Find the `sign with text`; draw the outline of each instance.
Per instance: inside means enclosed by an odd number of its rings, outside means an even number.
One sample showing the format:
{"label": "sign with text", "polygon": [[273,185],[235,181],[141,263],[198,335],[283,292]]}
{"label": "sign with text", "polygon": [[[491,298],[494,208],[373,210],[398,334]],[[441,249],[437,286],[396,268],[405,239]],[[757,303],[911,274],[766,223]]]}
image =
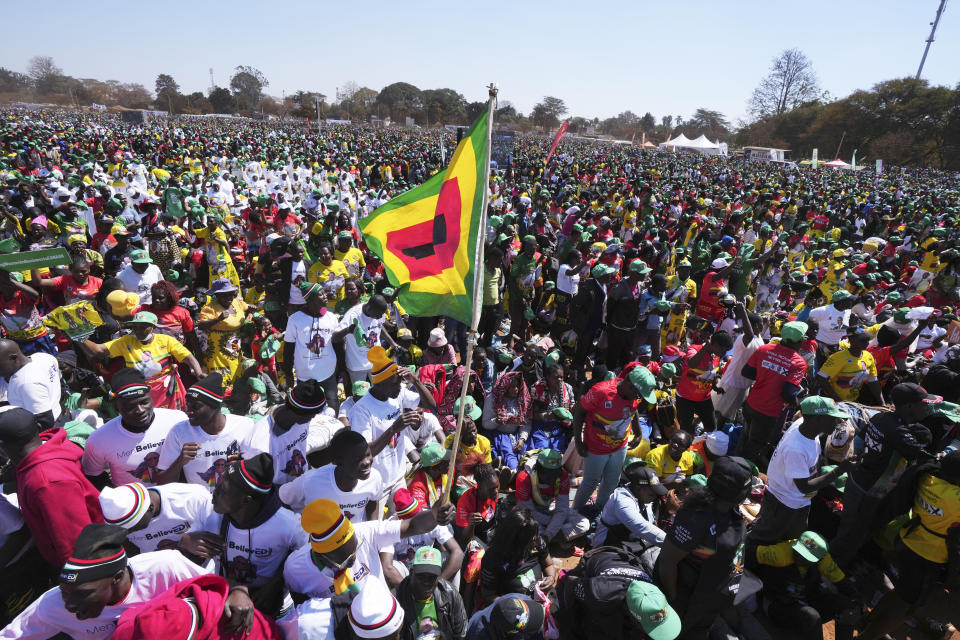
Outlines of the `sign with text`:
{"label": "sign with text", "polygon": [[70,264],[71,259],[67,251],[61,247],[25,252],[0,255],[0,269],[12,272],[25,271],[47,267]]}
{"label": "sign with text", "polygon": [[955,320],[950,323],[947,329],[946,339],[948,343],[955,344],[960,344],[960,321]]}

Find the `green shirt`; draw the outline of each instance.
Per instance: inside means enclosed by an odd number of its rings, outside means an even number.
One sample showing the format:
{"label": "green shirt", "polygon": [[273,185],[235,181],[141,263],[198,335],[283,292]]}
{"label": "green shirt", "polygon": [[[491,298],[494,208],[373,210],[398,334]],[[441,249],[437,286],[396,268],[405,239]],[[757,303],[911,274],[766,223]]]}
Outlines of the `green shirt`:
{"label": "green shirt", "polygon": [[484,306],[489,305],[495,305],[501,303],[499,286],[501,274],[501,270],[499,267],[492,270],[485,266],[484,271],[483,292],[482,303]]}
{"label": "green shirt", "polygon": [[436,605],[432,595],[427,601],[415,601],[415,611],[417,615],[417,628],[418,636],[430,630],[430,627],[424,628],[424,621],[428,618],[432,620],[432,628],[439,631],[439,623]]}

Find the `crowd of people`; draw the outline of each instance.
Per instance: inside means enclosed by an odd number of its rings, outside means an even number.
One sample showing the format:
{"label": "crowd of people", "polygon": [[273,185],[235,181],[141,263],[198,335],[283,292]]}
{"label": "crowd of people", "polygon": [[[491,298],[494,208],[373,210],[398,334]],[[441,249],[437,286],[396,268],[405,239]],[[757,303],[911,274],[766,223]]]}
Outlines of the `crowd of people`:
{"label": "crowd of people", "polygon": [[[567,139],[547,164],[548,139],[521,136],[490,173],[479,332],[450,317],[411,317],[378,256],[367,248],[357,223],[390,199],[441,171],[456,142],[448,132],[206,118],[127,124],[107,113],[0,109],[0,345],[0,443],[3,489],[0,499],[0,638],[252,639],[551,640],[798,637],[878,640],[907,627],[940,639],[954,630],[929,607],[960,580],[960,227],[960,178],[932,170],[889,168],[883,174],[800,168]],[[463,411],[462,433],[454,451],[457,416]]]}

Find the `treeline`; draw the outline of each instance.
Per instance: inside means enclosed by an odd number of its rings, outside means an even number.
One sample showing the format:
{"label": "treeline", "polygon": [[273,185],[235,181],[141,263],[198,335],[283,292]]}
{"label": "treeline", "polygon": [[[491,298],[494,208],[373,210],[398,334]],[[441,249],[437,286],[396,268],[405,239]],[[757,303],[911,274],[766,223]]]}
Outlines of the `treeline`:
{"label": "treeline", "polygon": [[844,98],[828,102],[812,101],[778,115],[770,115],[743,126],[732,137],[736,145],[770,146],[790,149],[789,158],[796,160],[809,159],[813,149],[817,147],[820,160],[831,160],[837,155],[848,161],[856,149],[858,164],[881,157],[886,165],[923,166],[945,169],[960,169],[960,84],[955,88],[932,86],[924,79],[903,78],[878,83],[869,90],[859,90]]}

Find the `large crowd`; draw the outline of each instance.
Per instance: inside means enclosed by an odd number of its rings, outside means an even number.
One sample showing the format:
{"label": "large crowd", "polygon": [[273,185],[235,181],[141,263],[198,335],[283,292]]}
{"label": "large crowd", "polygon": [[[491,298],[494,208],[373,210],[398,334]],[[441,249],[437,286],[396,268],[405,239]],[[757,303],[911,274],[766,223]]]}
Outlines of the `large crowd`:
{"label": "large crowd", "polygon": [[[0,434],[3,489],[0,500],[0,638],[155,639],[399,639],[404,640],[766,638],[883,638],[906,627],[939,639],[954,631],[939,601],[960,581],[960,210],[960,177],[932,170],[889,168],[883,173],[800,168],[567,139],[547,164],[548,138],[517,137],[512,155],[491,170],[479,332],[450,317],[412,317],[359,230],[359,221],[392,198],[443,170],[456,142],[448,132],[220,119],[176,119],[129,125],[106,113],[0,110],[0,265]],[[462,437],[453,451],[459,412],[463,412]]]}

